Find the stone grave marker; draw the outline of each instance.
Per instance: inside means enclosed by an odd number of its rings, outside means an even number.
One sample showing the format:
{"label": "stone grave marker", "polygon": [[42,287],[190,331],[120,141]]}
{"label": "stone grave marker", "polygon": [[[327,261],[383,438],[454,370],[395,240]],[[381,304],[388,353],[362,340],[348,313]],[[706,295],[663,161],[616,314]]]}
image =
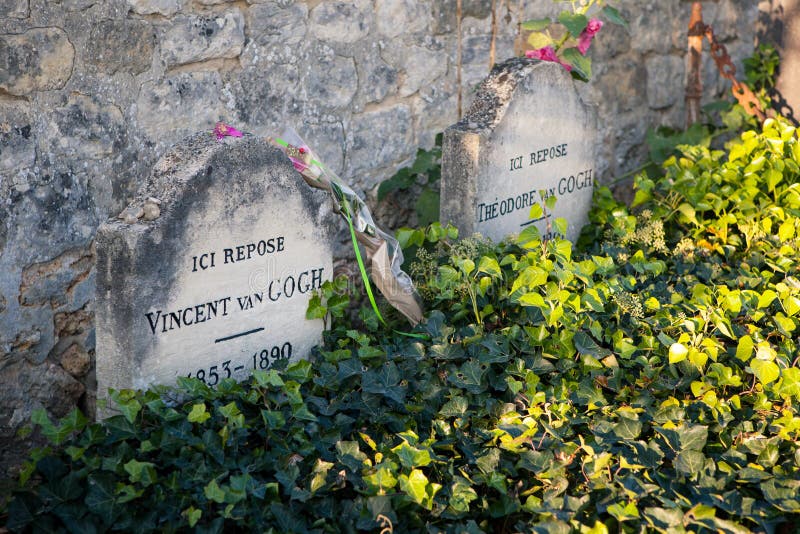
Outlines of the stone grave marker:
{"label": "stone grave marker", "polygon": [[174,384],[178,377],[198,377],[213,386],[225,378],[245,379],[254,369],[269,369],[279,360],[298,360],[322,339],[323,321],[306,319],[305,314],[312,292],[332,276],[332,213],[326,192],[309,188],[281,151],[254,137],[217,141],[207,132],[184,139],[161,158],[131,204],[118,218],[102,224],[97,233],[97,303],[96,310],[98,395],[105,398],[108,388],[143,388],[156,384]]}
{"label": "stone grave marker", "polygon": [[[565,218],[568,224],[565,238],[575,241],[583,225],[587,223],[595,176],[596,125],[593,110],[583,103],[569,74],[558,64],[522,58],[514,58],[496,66],[482,84],[470,109],[462,120],[445,131],[443,144],[440,221],[455,224],[464,236],[477,232],[496,241],[519,232],[534,223],[546,239],[557,235],[555,218]],[[542,218],[531,220],[529,216],[533,204],[539,204],[545,209]],[[553,211],[546,209],[545,200],[554,195],[557,200]]]}

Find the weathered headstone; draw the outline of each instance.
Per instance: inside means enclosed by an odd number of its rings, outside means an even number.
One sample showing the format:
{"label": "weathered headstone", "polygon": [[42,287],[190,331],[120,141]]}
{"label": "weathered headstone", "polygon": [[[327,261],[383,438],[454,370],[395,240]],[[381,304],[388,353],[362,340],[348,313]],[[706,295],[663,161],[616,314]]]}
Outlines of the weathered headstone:
{"label": "weathered headstone", "polygon": [[305,313],[313,290],[332,277],[331,212],[326,193],[309,187],[282,153],[256,137],[218,141],[207,133],[191,136],[174,147],[159,161],[133,201],[119,218],[101,225],[97,235],[97,376],[99,397],[105,397],[108,388],[142,388],[155,384],[174,384],[178,376],[198,377],[211,386],[228,377],[243,379],[255,369],[268,369],[279,359],[295,360],[304,356],[321,340],[322,320],[306,320]]}
{"label": "weathered headstone", "polygon": [[[570,75],[558,64],[521,58],[515,58],[496,66],[482,84],[470,109],[462,120],[444,131],[440,221],[455,224],[465,236],[475,232],[498,241],[535,223],[544,238],[557,235],[555,218],[565,218],[568,224],[566,238],[575,241],[588,217],[595,177],[595,121],[593,111],[581,101]],[[538,203],[544,208],[542,218],[530,220],[531,207]],[[558,200],[553,210],[546,209],[545,200],[553,195]]]}

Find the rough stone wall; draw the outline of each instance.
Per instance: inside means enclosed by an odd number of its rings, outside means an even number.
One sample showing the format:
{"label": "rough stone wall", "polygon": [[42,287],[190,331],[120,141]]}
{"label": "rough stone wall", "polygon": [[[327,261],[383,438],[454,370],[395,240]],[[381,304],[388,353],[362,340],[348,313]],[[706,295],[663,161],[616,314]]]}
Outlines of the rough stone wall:
{"label": "rough stone wall", "polygon": [[[324,160],[358,189],[367,193],[413,157],[417,147],[431,147],[435,134],[457,120],[457,50],[455,0],[0,0],[0,403],[0,469],[15,463],[27,443],[14,437],[35,407],[44,406],[56,417],[78,405],[91,410],[94,395],[93,238],[99,222],[121,210],[157,157],[180,138],[222,120],[257,134],[275,133],[282,125],[293,125],[321,154]],[[647,127],[660,124],[682,126],[685,43],[689,4],[681,0],[622,0],[620,4],[631,22],[631,31],[607,25],[594,45],[594,81],[582,89],[586,97],[598,103],[603,137],[599,174],[606,180],[637,166],[646,150],[642,144]],[[463,89],[465,110],[476,84],[488,71],[492,0],[463,0]],[[738,61],[751,52],[757,8],[752,0],[724,0],[707,4],[706,15]],[[507,0],[498,20],[497,60],[513,55],[517,0]],[[550,0],[525,0],[524,19],[555,14],[560,8]],[[708,60],[705,85],[715,94],[725,89]]]}

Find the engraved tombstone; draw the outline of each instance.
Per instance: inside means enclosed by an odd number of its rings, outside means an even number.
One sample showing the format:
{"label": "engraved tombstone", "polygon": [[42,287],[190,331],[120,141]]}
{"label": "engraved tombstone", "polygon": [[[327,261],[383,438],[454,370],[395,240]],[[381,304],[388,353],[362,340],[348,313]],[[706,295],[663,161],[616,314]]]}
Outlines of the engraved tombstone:
{"label": "engraved tombstone", "polygon": [[268,369],[278,361],[302,359],[321,338],[323,321],[306,319],[305,313],[313,291],[332,276],[331,211],[326,193],[309,187],[281,152],[256,137],[227,138],[221,143],[206,133],[189,137],[171,149],[159,162],[132,202],[119,218],[103,223],[97,233],[97,376],[99,397],[106,397],[108,388],[143,388],[156,384],[175,384],[177,377],[198,377],[213,386],[226,377],[244,379],[255,369]]}
{"label": "engraved tombstone", "polygon": [[[482,84],[470,109],[462,120],[445,131],[443,146],[440,221],[455,224],[465,236],[476,232],[495,240],[519,233],[532,224],[538,227],[543,237],[549,238],[558,234],[555,218],[564,218],[567,222],[566,238],[575,241],[588,219],[594,181],[596,130],[594,112],[581,101],[571,76],[558,64],[522,58],[514,58],[496,66]],[[529,218],[534,203],[544,207],[542,216],[534,221]],[[545,201],[550,196],[557,197],[553,210],[547,209]]]}

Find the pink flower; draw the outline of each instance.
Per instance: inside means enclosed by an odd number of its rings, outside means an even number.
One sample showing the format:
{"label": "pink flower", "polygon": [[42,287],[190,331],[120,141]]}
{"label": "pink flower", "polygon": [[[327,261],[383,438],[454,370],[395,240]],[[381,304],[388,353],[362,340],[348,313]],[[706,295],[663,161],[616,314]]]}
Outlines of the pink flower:
{"label": "pink flower", "polygon": [[231,126],[225,124],[218,121],[213,132],[216,137],[218,141],[228,136],[242,138],[244,133]]}
{"label": "pink flower", "polygon": [[577,48],[582,55],[585,55],[589,48],[595,35],[598,33],[603,26],[603,22],[598,19],[591,19],[588,23],[587,27],[582,31],[578,39],[578,43]]}
{"label": "pink flower", "polygon": [[572,66],[561,61],[557,56],[552,46],[547,46],[539,49],[526,51],[526,57],[529,58],[558,63],[569,72],[572,70]]}

